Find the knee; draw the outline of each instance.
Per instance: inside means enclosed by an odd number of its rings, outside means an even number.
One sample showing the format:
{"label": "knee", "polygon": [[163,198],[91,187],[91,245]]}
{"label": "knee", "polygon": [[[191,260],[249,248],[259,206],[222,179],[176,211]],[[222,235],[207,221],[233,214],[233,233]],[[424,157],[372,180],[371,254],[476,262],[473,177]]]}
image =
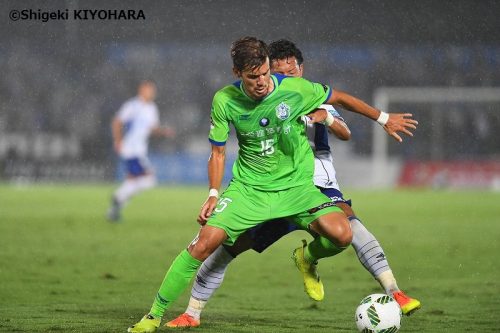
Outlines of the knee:
{"label": "knee", "polygon": [[320,223],[321,234],[329,239],[337,246],[343,248],[347,247],[352,243],[353,234],[349,222],[346,217],[342,213],[342,216],[338,215],[333,219],[326,220],[322,220]]}
{"label": "knee", "polygon": [[198,260],[203,261],[214,252],[217,247],[223,243],[227,236],[224,230],[220,228],[204,225],[199,233],[188,247],[188,250],[191,255]]}
{"label": "knee", "polygon": [[351,243],[353,238],[353,234],[350,225],[347,223],[346,225],[342,226],[337,238],[338,246],[343,248],[348,247]]}
{"label": "knee", "polygon": [[207,240],[203,239],[199,239],[196,243],[192,244],[188,247],[188,250],[193,257],[201,261],[204,261],[215,250]]}

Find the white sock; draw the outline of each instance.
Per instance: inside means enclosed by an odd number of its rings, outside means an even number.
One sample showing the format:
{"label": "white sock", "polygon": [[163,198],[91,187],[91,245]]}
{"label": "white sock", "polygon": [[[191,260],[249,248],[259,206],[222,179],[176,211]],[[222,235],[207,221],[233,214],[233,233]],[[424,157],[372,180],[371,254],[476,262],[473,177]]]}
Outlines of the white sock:
{"label": "white sock", "polygon": [[125,205],[131,197],[147,189],[154,187],[156,183],[155,177],[152,175],[146,175],[141,177],[126,179],[118,189],[114,192],[114,197],[121,206]]}
{"label": "white sock", "polygon": [[377,279],[389,295],[395,287],[398,291],[396,281],[393,275],[386,257],[382,248],[377,240],[356,217],[351,217],[350,222],[353,235],[352,244],[361,263],[370,273],[375,279]]}
{"label": "white sock", "polygon": [[398,286],[395,278],[391,270],[387,270],[382,273],[376,277],[380,284],[387,294],[392,296],[393,293],[398,291],[400,290]]}
{"label": "white sock", "polygon": [[203,301],[195,299],[191,295],[188,306],[185,312],[186,313],[195,319],[199,321],[201,316],[201,313],[207,302],[208,301]]}
{"label": "white sock", "polygon": [[224,278],[225,272],[229,264],[234,258],[227,252],[223,246],[219,246],[202,264],[197,273],[191,292],[191,296],[189,304],[185,312],[194,318],[198,320],[200,319],[201,313],[205,305],[209,299],[220,286]]}
{"label": "white sock", "polygon": [[145,175],[138,178],[137,179],[137,185],[141,192],[142,191],[152,188],[156,185],[156,179],[154,175],[150,174],[149,175]]}
{"label": "white sock", "polygon": [[128,201],[130,197],[132,197],[136,190],[136,183],[135,179],[126,179],[121,185],[114,193],[114,197],[118,203],[122,206]]}

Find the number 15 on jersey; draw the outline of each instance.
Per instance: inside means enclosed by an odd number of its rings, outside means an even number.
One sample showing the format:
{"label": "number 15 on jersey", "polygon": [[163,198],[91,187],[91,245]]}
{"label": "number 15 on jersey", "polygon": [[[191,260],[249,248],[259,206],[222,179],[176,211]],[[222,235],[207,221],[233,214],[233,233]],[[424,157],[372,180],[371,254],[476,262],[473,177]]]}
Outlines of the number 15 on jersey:
{"label": "number 15 on jersey", "polygon": [[261,156],[270,155],[274,153],[274,139],[267,139],[261,141]]}

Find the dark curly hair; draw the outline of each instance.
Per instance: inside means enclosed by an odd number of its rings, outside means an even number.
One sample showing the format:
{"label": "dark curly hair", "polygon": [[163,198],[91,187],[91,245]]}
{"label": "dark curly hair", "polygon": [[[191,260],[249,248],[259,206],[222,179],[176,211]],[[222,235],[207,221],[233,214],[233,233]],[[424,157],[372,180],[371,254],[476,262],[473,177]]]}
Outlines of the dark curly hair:
{"label": "dark curly hair", "polygon": [[269,44],[269,54],[270,61],[289,58],[290,57],[295,57],[299,65],[303,64],[303,59],[302,52],[298,49],[294,43],[288,40],[284,39],[280,39]]}
{"label": "dark curly hair", "polygon": [[266,60],[269,56],[269,53],[267,45],[265,42],[254,37],[244,37],[237,40],[232,44],[231,49],[231,56],[233,63],[234,68],[240,71],[243,71],[248,69],[252,70],[262,65]]}

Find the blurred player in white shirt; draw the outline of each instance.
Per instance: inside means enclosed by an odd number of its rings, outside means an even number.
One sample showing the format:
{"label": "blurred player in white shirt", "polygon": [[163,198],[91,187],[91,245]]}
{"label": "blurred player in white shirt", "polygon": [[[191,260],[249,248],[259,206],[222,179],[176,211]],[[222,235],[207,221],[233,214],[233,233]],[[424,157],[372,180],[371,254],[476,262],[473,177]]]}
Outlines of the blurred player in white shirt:
{"label": "blurred player in white shirt", "polygon": [[118,189],[114,192],[111,205],[107,216],[110,221],[119,221],[121,217],[121,210],[131,197],[143,191],[154,187],[156,183],[156,179],[147,156],[149,135],[157,135],[167,137],[173,137],[175,134],[173,130],[169,128],[163,128],[159,126],[159,117],[157,105],[153,102],[156,96],[156,86],[154,82],[146,80],[139,84],[137,96],[126,101],[122,106],[113,120],[111,125],[113,138],[114,150],[118,154],[125,164],[127,175],[125,180]]}

